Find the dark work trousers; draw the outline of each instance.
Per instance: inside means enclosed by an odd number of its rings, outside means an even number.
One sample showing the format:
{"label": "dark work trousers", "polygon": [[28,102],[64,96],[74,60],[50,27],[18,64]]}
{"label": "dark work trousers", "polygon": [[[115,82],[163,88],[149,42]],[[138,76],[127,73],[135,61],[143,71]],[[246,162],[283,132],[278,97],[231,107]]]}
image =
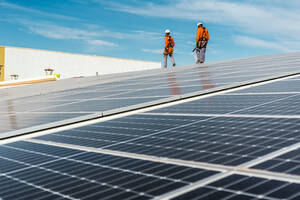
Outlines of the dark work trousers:
{"label": "dark work trousers", "polygon": [[207,43],[203,42],[203,44],[202,42],[200,48],[197,48],[196,51],[197,58],[197,62],[202,62],[202,64],[205,60],[205,56]]}

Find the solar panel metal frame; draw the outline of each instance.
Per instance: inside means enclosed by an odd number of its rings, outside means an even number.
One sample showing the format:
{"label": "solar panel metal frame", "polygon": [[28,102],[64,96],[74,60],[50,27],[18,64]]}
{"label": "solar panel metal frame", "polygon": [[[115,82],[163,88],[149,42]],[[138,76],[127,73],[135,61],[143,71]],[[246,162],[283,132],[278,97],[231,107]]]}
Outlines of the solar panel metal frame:
{"label": "solar panel metal frame", "polygon": [[6,132],[0,134],[0,140],[3,140],[9,138],[26,134],[30,134],[38,131],[42,131],[47,130],[52,128],[56,128],[64,126],[69,125],[76,123],[82,122],[95,119],[102,117],[102,113],[93,113],[95,114],[91,114],[78,117],[64,120],[46,124],[35,126],[18,130]]}

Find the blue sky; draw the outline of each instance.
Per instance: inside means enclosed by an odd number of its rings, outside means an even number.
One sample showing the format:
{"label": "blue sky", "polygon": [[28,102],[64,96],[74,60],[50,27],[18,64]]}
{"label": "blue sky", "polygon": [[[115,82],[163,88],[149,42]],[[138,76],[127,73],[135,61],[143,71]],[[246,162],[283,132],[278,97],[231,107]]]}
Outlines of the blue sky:
{"label": "blue sky", "polygon": [[202,21],[209,30],[211,37],[207,52],[207,61],[213,61],[252,56],[296,51],[300,50],[300,0],[241,0],[237,1],[231,0],[116,0],[112,1],[106,0],[0,0],[0,45],[42,49],[67,52],[99,55],[124,58],[158,61],[162,61],[162,55],[164,31],[167,28],[171,30],[176,43],[175,52],[175,59],[178,65],[183,65],[193,63],[192,49],[194,48],[197,22]]}

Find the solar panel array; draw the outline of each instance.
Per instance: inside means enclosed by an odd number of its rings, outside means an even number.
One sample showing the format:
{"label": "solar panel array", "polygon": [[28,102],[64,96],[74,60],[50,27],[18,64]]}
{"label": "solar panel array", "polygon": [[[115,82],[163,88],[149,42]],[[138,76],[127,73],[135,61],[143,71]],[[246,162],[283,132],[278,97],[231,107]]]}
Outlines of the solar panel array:
{"label": "solar panel array", "polygon": [[[47,128],[64,125],[68,123],[76,122],[99,117],[108,114],[135,109],[164,102],[166,102],[208,91],[218,90],[250,82],[263,80],[273,77],[281,76],[298,72],[298,65],[299,61],[298,54],[287,54],[289,55],[260,57],[249,59],[244,59],[206,64],[201,67],[196,65],[184,67],[179,67],[168,70],[150,70],[146,72],[138,72],[122,74],[100,78],[86,78],[86,83],[82,84],[83,80],[65,81],[61,83],[45,85],[38,87],[29,86],[21,88],[0,90],[0,95],[4,97],[0,102],[0,123],[5,125],[0,128],[0,138],[3,138]],[[57,91],[48,93],[44,90]],[[19,94],[24,90],[26,94]],[[60,87],[66,89],[61,91]],[[78,88],[79,84],[83,85]],[[25,121],[22,119],[29,119]]]}
{"label": "solar panel array", "polygon": [[[281,199],[294,200],[300,199],[300,123],[299,106],[299,76],[239,90],[220,94],[124,117],[40,136],[30,139],[0,145],[0,199],[151,199],[195,199],[250,200],[258,199],[277,200]],[[155,97],[166,99],[172,96],[170,87],[154,87],[150,89],[135,89],[139,80],[146,84],[160,84],[167,79],[160,79],[161,75],[153,74],[153,76],[135,78],[117,82],[98,84],[75,90],[39,96],[47,100],[53,97],[57,101],[68,101],[68,99],[81,99],[77,102],[61,106],[44,108],[41,104],[42,109],[32,115],[45,112],[51,116],[63,116],[69,113],[70,118],[93,113],[91,107],[101,110],[115,108],[113,99],[132,99],[132,105],[148,98],[150,103],[156,100]],[[218,63],[212,65],[212,74],[222,72],[211,80],[221,79],[225,80],[222,66],[234,66],[231,70],[246,61],[259,70],[260,64],[268,64],[274,57],[267,57],[263,59],[245,59],[238,62]],[[184,87],[187,82],[187,89],[184,94],[194,92],[193,85],[188,83],[197,70],[204,72],[203,68],[193,67],[175,69],[178,80],[182,80],[175,91]],[[114,97],[99,99],[93,89],[116,92]],[[259,78],[256,72],[249,70],[237,71],[238,79],[255,75]],[[299,60],[295,58],[285,64],[296,64]],[[278,68],[282,76],[288,69]],[[130,91],[123,96],[119,89]],[[128,106],[128,102],[121,102],[120,107]],[[221,66],[215,71],[214,65]],[[22,114],[31,114],[25,110]],[[228,70],[231,75],[236,72]],[[45,123],[43,117],[40,124]],[[206,88],[208,92],[212,88]],[[84,99],[84,93],[88,98]],[[22,107],[26,107],[26,102]]]}

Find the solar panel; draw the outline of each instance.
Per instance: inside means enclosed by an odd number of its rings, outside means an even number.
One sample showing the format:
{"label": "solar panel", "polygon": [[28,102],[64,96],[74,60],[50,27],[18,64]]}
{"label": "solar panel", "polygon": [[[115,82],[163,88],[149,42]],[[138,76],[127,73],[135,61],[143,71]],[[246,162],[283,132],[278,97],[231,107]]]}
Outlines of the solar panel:
{"label": "solar panel", "polygon": [[156,162],[90,152],[22,141],[0,146],[0,156],[1,160],[0,169],[0,198],[7,199],[30,199],[37,197],[43,199],[56,198],[81,199],[150,199],[160,195],[177,189],[219,173],[215,171]]}

